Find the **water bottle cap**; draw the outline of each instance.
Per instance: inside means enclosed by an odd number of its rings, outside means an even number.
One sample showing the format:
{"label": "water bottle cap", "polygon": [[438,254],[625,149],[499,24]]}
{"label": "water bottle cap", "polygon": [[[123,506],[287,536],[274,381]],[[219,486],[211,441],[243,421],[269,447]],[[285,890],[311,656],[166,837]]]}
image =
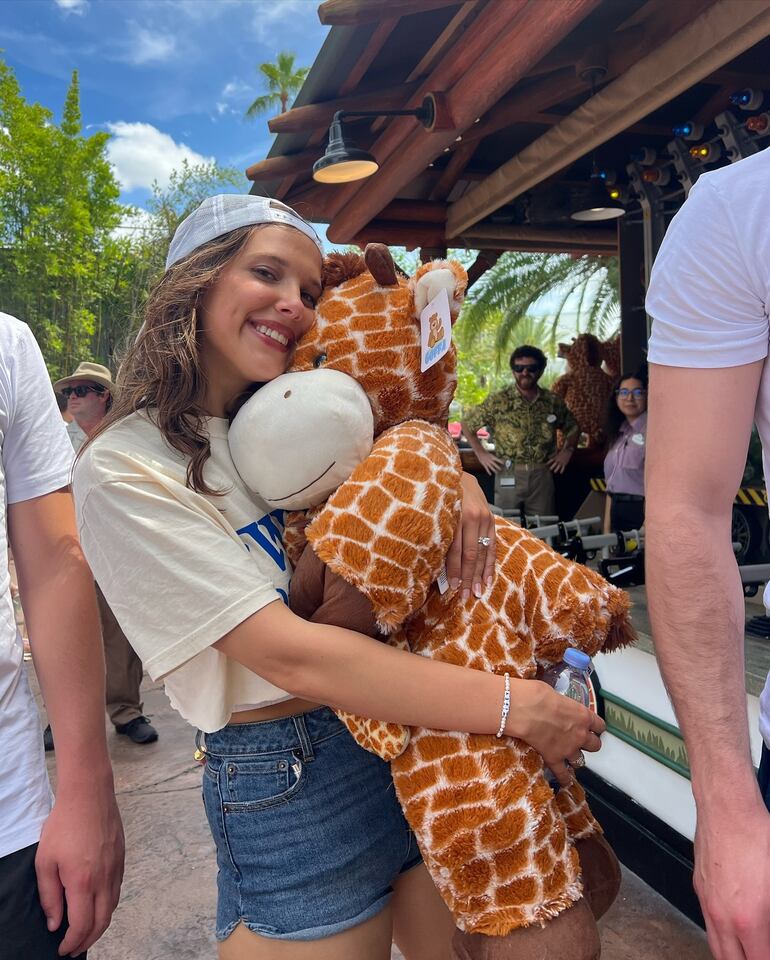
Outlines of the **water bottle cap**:
{"label": "water bottle cap", "polygon": [[588,670],[591,664],[591,659],[587,654],[574,648],[567,648],[564,655],[564,661],[569,665],[580,670]]}

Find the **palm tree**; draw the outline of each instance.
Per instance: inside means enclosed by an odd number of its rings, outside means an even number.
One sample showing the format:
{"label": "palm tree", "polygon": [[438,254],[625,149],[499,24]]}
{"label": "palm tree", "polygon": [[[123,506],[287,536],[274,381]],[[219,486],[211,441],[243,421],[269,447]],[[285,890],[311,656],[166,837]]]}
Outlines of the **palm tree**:
{"label": "palm tree", "polygon": [[498,363],[506,359],[515,338],[519,341],[535,307],[545,308],[545,315],[554,335],[570,315],[574,315],[575,333],[592,332],[604,340],[615,333],[619,322],[618,258],[587,255],[576,257],[565,254],[545,254],[518,252],[508,252],[472,287],[462,311],[461,319],[470,343],[481,336],[492,313],[500,317],[495,336]]}
{"label": "palm tree", "polygon": [[285,52],[281,52],[274,63],[267,62],[259,65],[258,70],[266,77],[267,87],[270,92],[255,99],[246,112],[246,119],[254,119],[260,114],[276,108],[280,104],[280,113],[286,112],[289,99],[299,91],[303,84],[309,71],[308,67],[294,68],[296,54]]}

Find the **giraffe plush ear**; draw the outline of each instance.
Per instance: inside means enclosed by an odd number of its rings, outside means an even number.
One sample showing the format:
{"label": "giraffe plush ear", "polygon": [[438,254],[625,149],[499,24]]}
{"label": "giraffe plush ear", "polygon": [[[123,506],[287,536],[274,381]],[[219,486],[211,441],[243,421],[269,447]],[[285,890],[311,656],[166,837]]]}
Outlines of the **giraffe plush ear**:
{"label": "giraffe plush ear", "polygon": [[448,431],[423,421],[408,421],[385,431],[376,441],[370,455],[354,471],[349,480],[339,487],[306,530],[308,542],[330,569],[366,595],[372,605],[379,629],[390,634],[424,603],[443,566],[460,512],[462,470],[458,454]]}
{"label": "giraffe plush ear", "polygon": [[442,261],[432,261],[421,266],[409,281],[409,286],[413,293],[415,317],[418,318],[425,307],[439,293],[442,288],[447,290],[449,300],[452,323],[456,321],[465,296],[468,280],[467,273],[460,263],[451,259]]}

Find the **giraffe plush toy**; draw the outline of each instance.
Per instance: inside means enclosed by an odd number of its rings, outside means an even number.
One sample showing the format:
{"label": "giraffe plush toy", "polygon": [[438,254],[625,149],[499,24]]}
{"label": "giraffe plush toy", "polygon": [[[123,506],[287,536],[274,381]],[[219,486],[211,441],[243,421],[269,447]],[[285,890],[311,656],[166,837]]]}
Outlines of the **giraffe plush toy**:
{"label": "giraffe plush toy", "polygon": [[[239,413],[229,431],[232,457],[245,482],[279,509],[313,508],[288,517],[285,542],[295,565],[290,603],[303,616],[378,633],[388,642],[428,657],[514,677],[535,678],[538,668],[558,661],[569,644],[593,654],[633,642],[626,595],[586,568],[566,560],[523,529],[497,519],[497,567],[494,581],[481,598],[462,599],[437,585],[459,514],[461,465],[445,424],[456,381],[454,348],[422,374],[419,313],[441,288],[447,289],[453,318],[458,312],[466,281],[464,270],[453,261],[423,265],[410,281],[397,276],[387,248],[371,244],[364,254],[333,255],[327,259],[325,291],[318,306],[316,323],[298,345],[291,372],[259,390]],[[340,714],[359,743],[391,761],[395,788],[431,875],[457,921],[456,957],[594,960],[600,951],[594,918],[615,898],[619,872],[577,782],[555,794],[546,781],[541,755],[519,740],[398,726]],[[342,439],[330,441],[336,423],[343,437],[359,429],[358,450],[371,449],[343,483],[337,475]],[[332,377],[343,375],[354,388],[338,403],[332,401]],[[582,897],[581,858],[587,893]]]}
{"label": "giraffe plush toy", "polygon": [[612,390],[612,380],[602,369],[602,344],[593,334],[581,334],[570,344],[559,344],[559,356],[567,359],[568,371],[554,382],[551,391],[562,397],[575,418],[581,431],[586,436],[588,448],[600,446],[604,441],[605,434],[604,430],[607,402]]}

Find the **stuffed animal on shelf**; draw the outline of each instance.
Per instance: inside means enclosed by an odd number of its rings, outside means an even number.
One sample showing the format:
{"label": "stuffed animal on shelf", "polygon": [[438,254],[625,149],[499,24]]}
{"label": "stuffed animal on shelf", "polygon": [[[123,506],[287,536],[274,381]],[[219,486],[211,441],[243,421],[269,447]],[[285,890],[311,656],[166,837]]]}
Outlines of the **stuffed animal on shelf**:
{"label": "stuffed animal on shelf", "polygon": [[612,381],[602,369],[602,344],[593,334],[581,334],[570,344],[559,344],[559,356],[567,360],[568,371],[553,383],[551,390],[562,398],[575,418],[582,434],[586,435],[588,448],[601,446],[605,438],[605,423],[607,403],[612,390]]}
{"label": "stuffed animal on shelf", "polygon": [[[445,424],[456,381],[454,347],[423,373],[419,315],[443,288],[454,320],[467,283],[462,266],[450,261],[424,264],[410,280],[398,276],[387,248],[369,244],[364,255],[342,254],[327,257],[325,284],[315,323],[298,345],[291,372],[260,389],[241,409],[230,428],[230,451],[243,480],[277,509],[305,511],[287,516],[285,544],[295,568],[291,589],[291,608],[307,618],[352,627],[424,656],[512,677],[535,678],[539,668],[559,661],[568,645],[592,654],[633,643],[628,597],[591,570],[566,560],[524,529],[496,518],[497,556],[495,580],[481,597],[464,600],[440,583],[444,561],[459,516],[462,466]],[[431,876],[458,923],[457,957],[592,960],[600,954],[595,919],[618,893],[619,869],[577,782],[555,794],[547,782],[539,753],[520,740],[413,728],[340,714],[358,743],[390,761],[396,791]]]}

